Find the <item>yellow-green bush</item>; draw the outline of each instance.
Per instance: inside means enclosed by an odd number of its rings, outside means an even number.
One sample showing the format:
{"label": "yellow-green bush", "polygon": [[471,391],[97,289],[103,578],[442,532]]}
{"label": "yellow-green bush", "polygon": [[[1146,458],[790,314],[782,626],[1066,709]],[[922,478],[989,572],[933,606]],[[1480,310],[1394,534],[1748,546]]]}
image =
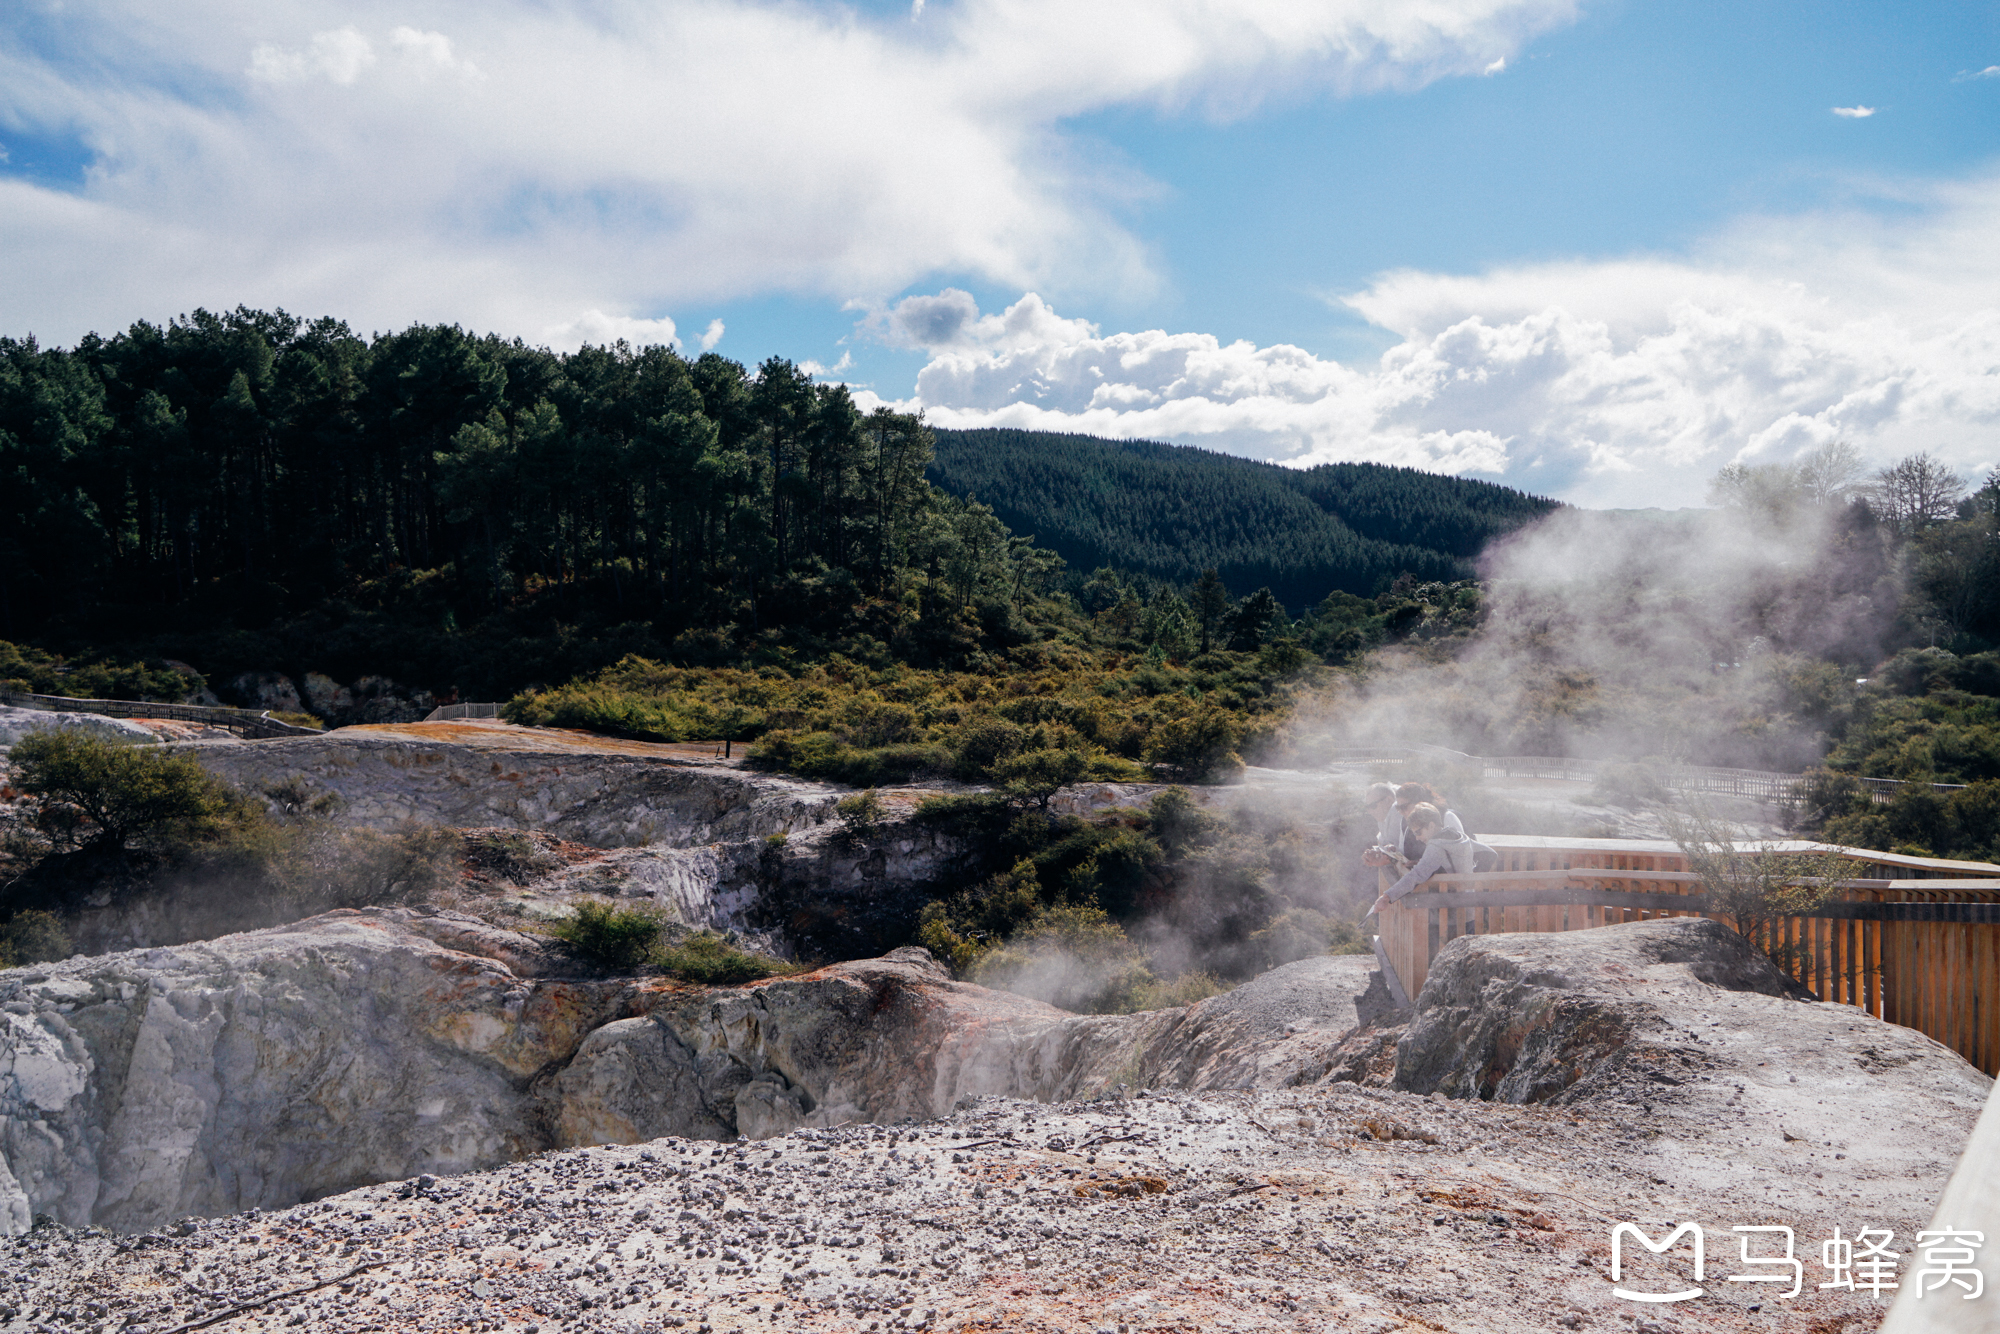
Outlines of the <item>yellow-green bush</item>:
{"label": "yellow-green bush", "polygon": [[591,678],[515,697],[503,711],[509,720],[530,725],[566,726],[652,741],[753,740],[752,759],[767,767],[866,787],[936,777],[1016,785],[1025,800],[1042,801],[1052,780],[1132,781],[1151,776],[1156,765],[1181,781],[1203,781],[1241,771],[1236,753],[1246,737],[1275,735],[1272,724],[1288,705],[1287,689],[1250,654],[1211,653],[1200,671],[1171,668],[1143,656],[1065,649],[1063,668],[1052,670],[1050,645],[1028,645],[1013,659],[994,659],[981,671],[924,670],[897,663],[873,666],[836,655],[810,667],[682,668],[632,656]]}

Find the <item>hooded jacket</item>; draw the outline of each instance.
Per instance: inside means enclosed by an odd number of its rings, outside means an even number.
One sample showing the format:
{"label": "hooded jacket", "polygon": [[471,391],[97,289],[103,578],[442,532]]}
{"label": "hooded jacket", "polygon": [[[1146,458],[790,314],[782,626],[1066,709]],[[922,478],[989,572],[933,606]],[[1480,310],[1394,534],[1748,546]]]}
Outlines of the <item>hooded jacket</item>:
{"label": "hooded jacket", "polygon": [[1393,902],[1409,894],[1418,885],[1439,873],[1464,874],[1480,869],[1482,862],[1486,867],[1498,866],[1498,854],[1493,848],[1469,838],[1462,830],[1448,824],[1439,828],[1427,845],[1423,854],[1403,877],[1387,891],[1386,897]]}

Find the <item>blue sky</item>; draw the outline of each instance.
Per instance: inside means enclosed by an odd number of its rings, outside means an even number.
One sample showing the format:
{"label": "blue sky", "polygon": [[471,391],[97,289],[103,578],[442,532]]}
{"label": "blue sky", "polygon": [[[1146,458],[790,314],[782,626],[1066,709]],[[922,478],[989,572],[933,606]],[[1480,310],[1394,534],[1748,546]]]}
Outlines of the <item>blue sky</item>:
{"label": "blue sky", "polygon": [[616,336],[714,349],[747,362],[784,354],[943,425],[1007,424],[1173,439],[1294,463],[1365,457],[1490,477],[1588,504],[1699,504],[1705,479],[1727,461],[1777,461],[1840,438],[1881,462],[1924,448],[1977,475],[2000,449],[2000,7],[1439,0],[1415,18],[1358,3],[1096,5],[971,0],[853,7],[695,1],[655,6],[197,1],[178,9],[31,0],[0,21],[0,333],[58,342],[204,306],[279,305],[377,330],[440,319],[564,346]]}

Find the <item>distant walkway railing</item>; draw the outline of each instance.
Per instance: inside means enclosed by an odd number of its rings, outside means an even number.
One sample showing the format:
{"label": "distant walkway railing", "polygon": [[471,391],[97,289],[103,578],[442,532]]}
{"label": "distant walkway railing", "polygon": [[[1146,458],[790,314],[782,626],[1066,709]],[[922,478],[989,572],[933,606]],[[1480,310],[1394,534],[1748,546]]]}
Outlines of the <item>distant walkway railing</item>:
{"label": "distant walkway railing", "polygon": [[498,703],[461,703],[436,707],[421,721],[425,723],[469,719],[497,719],[502,706]]}
{"label": "distant walkway railing", "polygon": [[[1666,789],[1792,801],[1801,797],[1808,775],[1744,769],[1538,756],[1476,756],[1434,745],[1412,743],[1404,746],[1347,748],[1333,752],[1330,763],[1362,763],[1403,759],[1413,756],[1433,759],[1461,767],[1478,767],[1483,777],[1522,777],[1595,783],[1606,767],[1639,767]],[[1856,782],[1878,798],[1886,798],[1904,786],[1919,786],[1941,791],[1959,791],[1965,784],[1926,783],[1879,778],[1854,778]]]}
{"label": "distant walkway railing", "polygon": [[271,717],[268,712],[221,707],[62,697],[0,691],[0,704],[39,711],[89,713],[110,717],[183,721],[224,728],[255,739],[320,735],[320,730],[293,725]]}
{"label": "distant walkway railing", "polygon": [[[1777,918],[1757,944],[1788,961],[1787,972],[1822,1000],[1852,1005],[1885,1020],[1916,1029],[1951,1048],[1989,1075],[2000,1073],[2000,866],[1839,849],[1884,877],[1852,880],[1833,887],[1830,899],[1810,912]],[[1458,935],[1577,930],[1666,917],[1705,916],[1733,925],[1731,917],[1709,911],[1700,878],[1672,844],[1613,840],[1540,840],[1501,836],[1502,870],[1436,877],[1378,915],[1378,954],[1413,998],[1421,990],[1437,952]],[[1815,850],[1828,845],[1786,843],[1773,851]]]}

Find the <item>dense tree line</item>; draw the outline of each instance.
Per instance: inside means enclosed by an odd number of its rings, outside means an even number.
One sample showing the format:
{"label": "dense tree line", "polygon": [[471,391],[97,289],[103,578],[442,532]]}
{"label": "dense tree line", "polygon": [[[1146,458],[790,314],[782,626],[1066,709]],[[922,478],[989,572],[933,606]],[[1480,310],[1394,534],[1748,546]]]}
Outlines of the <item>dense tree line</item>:
{"label": "dense tree line", "polygon": [[0,339],[0,639],[139,649],[192,659],[211,675],[316,657],[322,671],[383,672],[489,694],[598,667],[629,650],[721,661],[773,636],[790,645],[871,633],[880,641],[919,621],[952,643],[968,610],[1030,596],[1058,562],[1014,539],[986,508],[941,493],[924,480],[932,439],[917,418],[885,411],[864,416],[847,393],[776,357],[752,371],[712,353],[690,360],[666,348],[588,347],[570,356],[444,325],[362,338],[343,323],[240,309],[86,338],[70,350]]}
{"label": "dense tree line", "polygon": [[1296,470],[1187,447],[1015,430],[939,431],[930,479],[948,491],[990,504],[1003,522],[1055,550],[1077,571],[1109,567],[1177,584],[1191,584],[1208,568],[1237,590],[1266,586],[1286,607],[1311,607],[1333,591],[1373,597],[1404,573],[1424,581],[1450,582],[1472,576],[1471,560],[1489,540],[1549,513],[1556,503],[1497,485],[1373,464],[1343,463]]}

